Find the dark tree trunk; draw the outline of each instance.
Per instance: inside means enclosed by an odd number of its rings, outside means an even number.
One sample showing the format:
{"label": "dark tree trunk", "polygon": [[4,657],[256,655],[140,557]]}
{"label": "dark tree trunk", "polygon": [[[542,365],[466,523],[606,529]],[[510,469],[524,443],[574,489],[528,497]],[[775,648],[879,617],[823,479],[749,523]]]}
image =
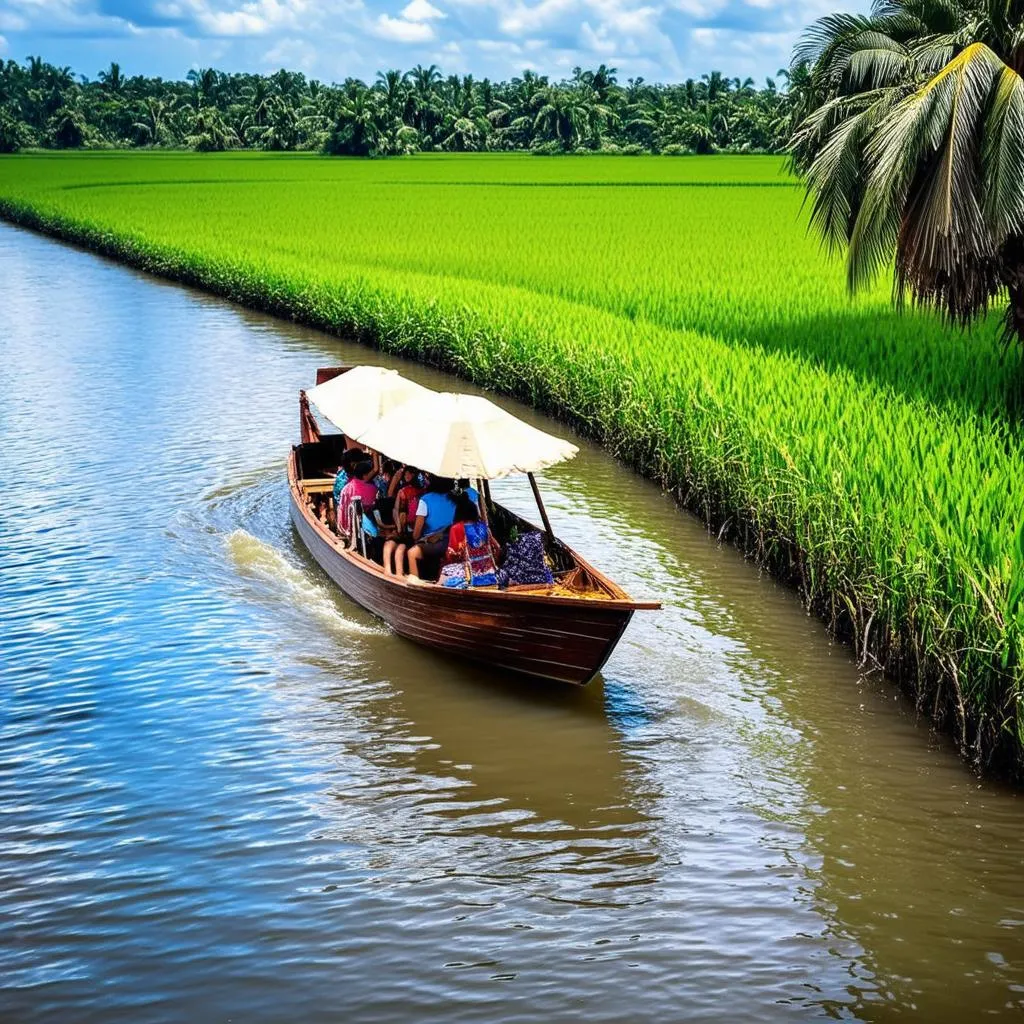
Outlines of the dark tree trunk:
{"label": "dark tree trunk", "polygon": [[1015,343],[1024,349],[1024,268],[1021,268],[1014,283],[1010,285],[1008,290],[1009,302],[1005,320],[1006,328],[1006,336],[1008,343]]}

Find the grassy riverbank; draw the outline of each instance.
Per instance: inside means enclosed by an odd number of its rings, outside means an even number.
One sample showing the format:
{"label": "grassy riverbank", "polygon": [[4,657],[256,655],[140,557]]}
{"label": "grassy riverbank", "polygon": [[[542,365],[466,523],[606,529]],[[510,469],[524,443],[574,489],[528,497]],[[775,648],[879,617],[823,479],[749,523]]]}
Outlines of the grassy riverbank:
{"label": "grassy riverbank", "polygon": [[1021,644],[1024,633],[1022,508],[1024,445],[1005,408],[1016,361],[1000,359],[994,324],[968,336],[947,331],[930,316],[892,313],[884,283],[870,296],[850,302],[840,268],[827,262],[806,232],[800,189],[775,158],[428,157],[382,162],[333,161],[306,156],[145,154],[37,155],[0,159],[0,209],[10,218],[68,237],[140,266],[262,308],[433,362],[557,413],[680,494],[681,499],[800,587],[813,608],[916,694],[923,708],[948,724],[969,756],[1024,776]]}

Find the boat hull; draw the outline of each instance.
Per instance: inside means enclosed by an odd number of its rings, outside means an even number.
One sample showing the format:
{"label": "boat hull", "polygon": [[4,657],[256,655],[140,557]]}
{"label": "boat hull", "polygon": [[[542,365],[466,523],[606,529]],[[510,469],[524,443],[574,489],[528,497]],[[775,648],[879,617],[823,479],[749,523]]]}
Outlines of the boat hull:
{"label": "boat hull", "polygon": [[459,590],[400,582],[343,549],[331,532],[308,513],[293,485],[290,496],[292,521],[308,552],[347,596],[389,624],[399,636],[443,652],[520,674],[576,685],[587,684],[605,663],[629,623],[634,610],[627,602],[586,600],[494,591]]}

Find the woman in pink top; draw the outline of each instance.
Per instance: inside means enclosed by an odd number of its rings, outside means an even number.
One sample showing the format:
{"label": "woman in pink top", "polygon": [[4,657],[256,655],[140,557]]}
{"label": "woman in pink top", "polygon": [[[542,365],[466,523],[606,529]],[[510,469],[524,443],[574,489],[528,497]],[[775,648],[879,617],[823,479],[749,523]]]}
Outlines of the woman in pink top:
{"label": "woman in pink top", "polygon": [[350,511],[353,500],[359,497],[364,512],[369,512],[376,502],[378,491],[373,479],[375,472],[372,461],[366,460],[353,466],[351,477],[342,490],[339,498],[338,513],[339,533],[351,536],[353,524],[350,520]]}

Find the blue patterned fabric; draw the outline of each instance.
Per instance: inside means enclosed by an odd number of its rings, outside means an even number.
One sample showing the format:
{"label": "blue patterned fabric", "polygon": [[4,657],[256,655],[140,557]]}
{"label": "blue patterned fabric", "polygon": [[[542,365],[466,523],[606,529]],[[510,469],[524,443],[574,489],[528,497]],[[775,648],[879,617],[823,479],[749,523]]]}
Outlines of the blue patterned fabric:
{"label": "blue patterned fabric", "polygon": [[509,544],[504,564],[495,577],[500,588],[512,585],[539,584],[551,585],[555,580],[545,561],[542,533],[532,532],[521,535],[516,541]]}

